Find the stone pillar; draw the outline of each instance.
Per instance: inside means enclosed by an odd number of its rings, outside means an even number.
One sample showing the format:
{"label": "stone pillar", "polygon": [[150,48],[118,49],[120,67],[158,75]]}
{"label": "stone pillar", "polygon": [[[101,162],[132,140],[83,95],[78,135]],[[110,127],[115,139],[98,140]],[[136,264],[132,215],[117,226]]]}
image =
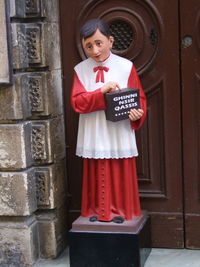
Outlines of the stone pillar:
{"label": "stone pillar", "polygon": [[[40,258],[56,257],[66,245],[67,221],[67,215],[66,198],[67,194],[65,169],[65,150],[64,117],[63,107],[59,29],[59,13],[58,0],[0,0],[0,10],[7,9],[7,39],[9,52],[7,58],[10,65],[9,74],[6,78],[6,84],[0,76],[0,266],[31,266]],[[8,66],[1,62],[1,69]]]}

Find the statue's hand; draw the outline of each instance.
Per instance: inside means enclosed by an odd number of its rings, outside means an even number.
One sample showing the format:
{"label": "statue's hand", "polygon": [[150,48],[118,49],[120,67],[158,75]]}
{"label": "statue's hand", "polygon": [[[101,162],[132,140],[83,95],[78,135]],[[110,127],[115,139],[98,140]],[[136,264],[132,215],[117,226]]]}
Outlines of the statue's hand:
{"label": "statue's hand", "polygon": [[101,91],[104,95],[105,93],[114,91],[118,88],[119,89],[120,88],[118,83],[116,82],[108,82],[102,86]]}
{"label": "statue's hand", "polygon": [[129,117],[131,121],[135,121],[138,120],[143,116],[144,112],[142,109],[131,109],[130,112]]}

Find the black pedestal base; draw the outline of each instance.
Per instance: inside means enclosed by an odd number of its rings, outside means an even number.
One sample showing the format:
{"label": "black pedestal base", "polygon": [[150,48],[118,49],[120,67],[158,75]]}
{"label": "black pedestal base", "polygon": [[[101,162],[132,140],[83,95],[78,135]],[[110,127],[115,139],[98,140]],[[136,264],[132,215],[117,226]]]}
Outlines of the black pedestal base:
{"label": "black pedestal base", "polygon": [[123,224],[119,225],[113,223],[91,222],[86,218],[80,217],[74,222],[72,228],[69,233],[70,255],[70,267],[75,267],[143,267],[146,260],[151,250],[150,222],[150,218],[144,214],[142,216],[132,221],[124,222]]}

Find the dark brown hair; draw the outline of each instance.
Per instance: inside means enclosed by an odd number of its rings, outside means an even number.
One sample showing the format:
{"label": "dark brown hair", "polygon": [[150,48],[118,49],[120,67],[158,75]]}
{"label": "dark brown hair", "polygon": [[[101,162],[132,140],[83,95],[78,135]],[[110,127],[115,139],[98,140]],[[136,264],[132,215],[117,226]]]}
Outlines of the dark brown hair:
{"label": "dark brown hair", "polygon": [[90,37],[95,33],[97,29],[104,35],[107,37],[111,36],[110,35],[109,27],[107,23],[100,19],[92,19],[88,21],[82,26],[82,27],[80,31],[80,35],[81,39],[86,39]]}

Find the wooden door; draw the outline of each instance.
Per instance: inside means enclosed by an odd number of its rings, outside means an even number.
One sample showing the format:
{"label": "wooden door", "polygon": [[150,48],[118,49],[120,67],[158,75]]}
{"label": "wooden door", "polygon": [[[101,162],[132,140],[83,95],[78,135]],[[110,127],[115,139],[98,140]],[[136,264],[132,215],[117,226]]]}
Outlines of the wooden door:
{"label": "wooden door", "polygon": [[181,2],[181,37],[182,41],[181,50],[181,61],[182,83],[183,129],[183,155],[184,177],[184,190],[185,198],[184,196],[185,214],[185,235],[186,247],[191,248],[200,248],[200,231],[198,230],[200,223],[200,153],[199,155],[200,147],[200,0],[193,0],[189,1],[185,0]]}
{"label": "wooden door", "polygon": [[[174,247],[179,248],[184,247],[184,193],[188,194],[189,189],[187,184],[191,178],[190,172],[192,159],[197,165],[198,145],[198,130],[196,133],[195,120],[199,118],[197,109],[195,115],[191,112],[199,105],[192,106],[189,115],[186,108],[183,112],[183,124],[186,129],[190,118],[192,132],[188,129],[183,135],[184,139],[183,146],[187,153],[182,151],[182,100],[187,102],[187,97],[192,98],[190,102],[189,107],[196,98],[188,93],[181,95],[181,78],[185,75],[185,85],[190,74],[183,70],[187,62],[186,54],[189,49],[182,48],[184,53],[180,54],[180,24],[184,24],[181,15],[185,7],[179,5],[179,0],[98,0],[78,0],[69,2],[64,0],[60,0],[61,26],[63,70],[63,84],[65,89],[66,129],[67,153],[67,166],[69,189],[69,216],[70,222],[80,215],[82,168],[82,160],[75,156],[78,115],[73,112],[70,106],[70,94],[73,76],[73,67],[85,57],[78,36],[80,26],[88,19],[99,17],[107,21],[115,38],[114,52],[133,61],[140,76],[148,101],[148,113],[147,118],[141,130],[137,132],[137,139],[140,155],[137,162],[140,192],[142,208],[146,210],[151,214],[152,222],[152,238],[154,247]],[[186,177],[185,185],[187,189],[183,190],[183,183],[182,158],[184,154],[184,161],[188,166],[184,171]],[[186,218],[190,221],[191,216],[189,216],[191,206],[186,197]],[[189,146],[191,137],[195,137],[196,147],[195,153]],[[186,233],[190,233],[190,223],[186,223]],[[193,215],[197,214],[199,197]],[[193,186],[197,184],[197,178],[194,174],[192,178],[195,182]],[[196,31],[196,41],[199,45],[199,38]],[[195,20],[197,30],[200,22]],[[196,89],[199,85],[197,76],[196,83]],[[181,27],[181,35],[185,34]],[[191,0],[197,3],[199,0]],[[193,155],[191,160],[189,153]]]}

